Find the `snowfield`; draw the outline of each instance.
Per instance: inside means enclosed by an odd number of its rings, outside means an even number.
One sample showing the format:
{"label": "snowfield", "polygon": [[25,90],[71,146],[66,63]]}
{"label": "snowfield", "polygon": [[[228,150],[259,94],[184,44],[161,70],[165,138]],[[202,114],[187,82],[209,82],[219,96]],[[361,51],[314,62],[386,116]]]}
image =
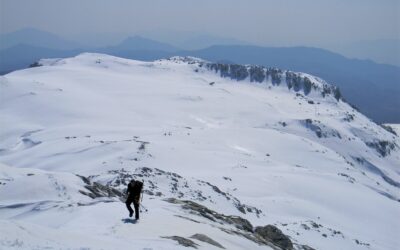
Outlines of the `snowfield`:
{"label": "snowfield", "polygon": [[[0,249],[191,249],[293,249],[359,249],[394,250],[400,248],[400,152],[399,125],[391,125],[393,132],[377,125],[335,95],[334,88],[319,78],[302,73],[287,72],[249,66],[217,65],[194,58],[174,58],[149,62],[129,60],[101,54],[85,53],[73,58],[40,60],[42,66],[13,72],[0,78],[0,214]],[[126,185],[131,178],[143,180],[145,184],[141,219],[137,222],[129,218],[123,195]],[[257,228],[272,224],[290,239],[292,247],[261,237]],[[289,76],[297,80],[292,87]],[[312,84],[309,90],[306,81]]]}

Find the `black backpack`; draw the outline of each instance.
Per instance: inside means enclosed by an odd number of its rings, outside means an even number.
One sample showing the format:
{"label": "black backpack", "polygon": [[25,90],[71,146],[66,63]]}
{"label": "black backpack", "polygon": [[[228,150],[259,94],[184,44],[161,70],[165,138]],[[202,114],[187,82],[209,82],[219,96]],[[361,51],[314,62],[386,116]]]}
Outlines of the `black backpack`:
{"label": "black backpack", "polygon": [[143,188],[143,182],[136,180],[135,183],[134,187],[140,192],[137,193],[141,193]]}
{"label": "black backpack", "polygon": [[139,196],[141,194],[143,187],[143,182],[136,180],[132,183],[132,181],[129,185],[128,191],[129,191],[131,196]]}

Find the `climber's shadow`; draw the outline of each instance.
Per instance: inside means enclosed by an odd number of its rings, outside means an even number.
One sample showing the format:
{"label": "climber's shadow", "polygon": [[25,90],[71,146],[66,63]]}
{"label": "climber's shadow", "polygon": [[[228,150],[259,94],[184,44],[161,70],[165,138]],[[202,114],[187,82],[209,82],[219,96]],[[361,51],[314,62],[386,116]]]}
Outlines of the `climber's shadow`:
{"label": "climber's shadow", "polygon": [[120,220],[125,223],[136,224],[137,222],[137,220],[136,219],[128,218],[123,218],[125,219]]}

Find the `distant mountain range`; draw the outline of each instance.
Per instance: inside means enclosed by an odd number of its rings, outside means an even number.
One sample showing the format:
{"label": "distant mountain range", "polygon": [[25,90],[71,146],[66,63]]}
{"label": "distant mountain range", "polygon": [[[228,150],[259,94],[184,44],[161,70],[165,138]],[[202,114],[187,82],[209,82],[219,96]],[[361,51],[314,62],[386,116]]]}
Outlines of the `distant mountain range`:
{"label": "distant mountain range", "polygon": [[10,33],[4,34],[0,34],[0,49],[5,49],[13,47],[21,44],[25,44],[44,48],[55,49],[67,50],[81,48],[84,46],[76,42],[65,39],[49,32],[39,30],[32,28],[26,28]]}
{"label": "distant mountain range", "polygon": [[370,58],[377,62],[382,63],[390,64],[400,66],[400,39],[379,39],[381,40],[364,41],[360,41],[352,43],[340,45],[333,46],[332,49],[337,52],[347,56],[361,59],[365,59]]}
{"label": "distant mountain range", "polygon": [[360,109],[364,113],[375,121],[381,123],[400,123],[400,72],[400,67],[390,65],[380,64],[367,60],[350,59],[338,54],[322,49],[307,47],[264,47],[244,45],[215,45],[201,50],[182,50],[169,44],[137,36],[127,38],[118,45],[101,48],[88,48],[61,38],[53,34],[32,29],[28,29],[9,34],[0,35],[0,73],[4,74],[14,70],[25,68],[34,62],[42,58],[69,57],[85,52],[95,52],[108,54],[131,59],[150,61],[175,55],[199,57],[211,61],[219,61],[244,64],[256,64],[304,72],[319,76],[327,81],[340,87],[345,98]]}
{"label": "distant mountain range", "polygon": [[143,50],[160,51],[172,52],[175,51],[179,50],[179,49],[171,45],[149,39],[144,38],[140,36],[135,36],[133,37],[129,37],[116,46],[109,47],[107,48],[101,49],[99,50],[105,51],[109,51],[112,53],[118,51]]}

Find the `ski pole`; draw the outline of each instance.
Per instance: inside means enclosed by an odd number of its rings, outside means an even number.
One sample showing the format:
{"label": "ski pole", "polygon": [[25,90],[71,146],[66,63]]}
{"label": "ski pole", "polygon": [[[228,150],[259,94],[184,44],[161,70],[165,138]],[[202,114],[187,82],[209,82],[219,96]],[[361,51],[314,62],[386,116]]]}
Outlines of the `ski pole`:
{"label": "ski pole", "polygon": [[145,212],[149,212],[148,211],[147,207],[146,209],[141,203],[140,206],[143,210],[144,209]]}

